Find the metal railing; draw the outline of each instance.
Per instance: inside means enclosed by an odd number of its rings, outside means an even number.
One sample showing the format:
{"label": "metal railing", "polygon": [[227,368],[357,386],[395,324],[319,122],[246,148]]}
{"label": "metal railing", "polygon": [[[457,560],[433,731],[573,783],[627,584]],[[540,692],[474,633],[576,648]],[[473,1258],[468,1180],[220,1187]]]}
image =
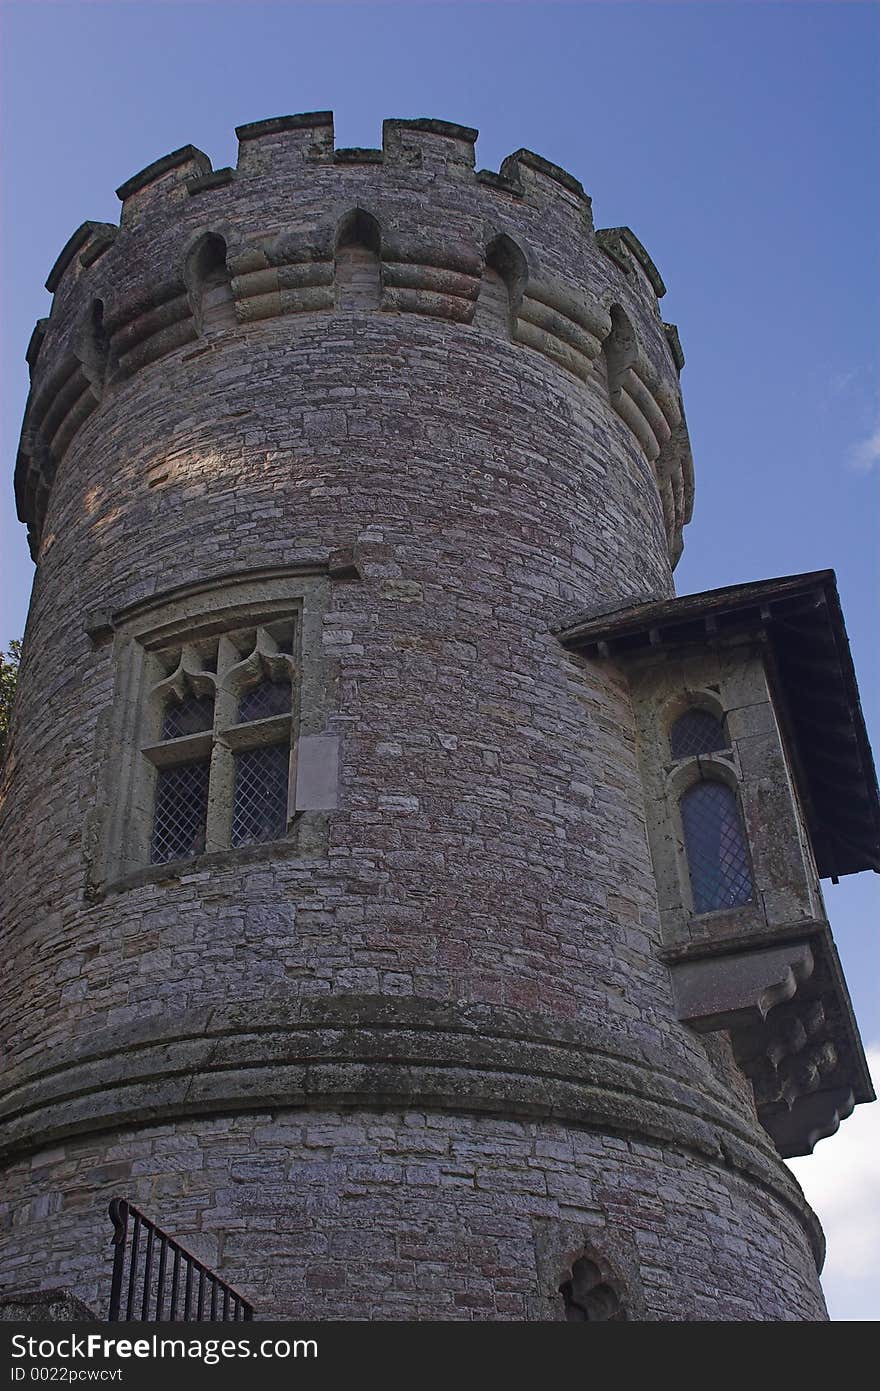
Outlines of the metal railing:
{"label": "metal railing", "polygon": [[[234,1289],[124,1198],[114,1198],[108,1207],[113,1226],[114,1257],[108,1321],[240,1321],[253,1319],[253,1306]],[[131,1240],[129,1244],[129,1218],[131,1222]]]}

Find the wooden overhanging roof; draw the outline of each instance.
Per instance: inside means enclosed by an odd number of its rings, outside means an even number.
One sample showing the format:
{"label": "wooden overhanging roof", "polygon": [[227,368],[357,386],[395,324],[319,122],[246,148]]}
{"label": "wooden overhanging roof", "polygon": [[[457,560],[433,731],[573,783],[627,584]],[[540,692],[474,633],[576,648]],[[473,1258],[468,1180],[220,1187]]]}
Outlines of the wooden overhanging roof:
{"label": "wooden overhanging roof", "polygon": [[819,874],[833,878],[871,868],[880,871],[880,795],[833,570],[827,570],[728,587],[581,617],[554,630],[565,647],[586,657],[623,659],[746,637],[761,641],[769,655],[769,669],[783,732],[790,749]]}

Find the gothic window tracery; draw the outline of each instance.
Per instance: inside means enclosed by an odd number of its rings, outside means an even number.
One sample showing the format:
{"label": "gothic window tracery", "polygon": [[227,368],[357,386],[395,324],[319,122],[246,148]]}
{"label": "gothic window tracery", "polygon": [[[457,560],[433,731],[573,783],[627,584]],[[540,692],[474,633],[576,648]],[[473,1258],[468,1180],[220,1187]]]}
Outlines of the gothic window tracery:
{"label": "gothic window tracery", "polygon": [[559,1292],[562,1297],[566,1321],[580,1322],[587,1321],[626,1321],[626,1313],[618,1293],[611,1282],[605,1279],[598,1265],[585,1254],[572,1263],[570,1276],[559,1285]]}
{"label": "gothic window tracery", "polygon": [[190,857],[206,851],[271,841],[284,836],[288,819],[288,792],[295,670],[292,649],[293,624],[289,621],[228,633],[213,641],[159,652],[154,659],[165,672],[151,690],[152,728],[158,728],[159,739],[142,747],[143,756],[156,768],[150,858],[154,864]]}
{"label": "gothic window tracery", "polygon": [[327,843],[328,813],[337,808],[340,738],[330,727],[332,690],[322,632],[331,587],[323,566],[308,565],[211,579],[139,602],[113,615],[115,683],[112,717],[95,750],[101,764],[101,801],[88,822],[93,850],[87,869],[88,893],[94,897],[175,876],[196,856],[262,858],[269,843],[273,854],[310,854]]}

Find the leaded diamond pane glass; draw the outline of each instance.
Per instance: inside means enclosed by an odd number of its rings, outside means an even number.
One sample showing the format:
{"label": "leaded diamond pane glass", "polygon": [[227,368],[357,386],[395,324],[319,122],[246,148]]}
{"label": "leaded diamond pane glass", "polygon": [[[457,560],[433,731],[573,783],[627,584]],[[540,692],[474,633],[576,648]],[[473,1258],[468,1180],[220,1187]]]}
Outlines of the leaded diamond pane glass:
{"label": "leaded diamond pane glass", "polygon": [[174,697],[166,707],[163,720],[162,735],[163,740],[210,730],[213,723],[213,700],[211,696],[188,695],[178,702]]}
{"label": "leaded diamond pane glass", "polygon": [[744,835],[735,793],[726,785],[718,781],[701,781],[689,789],[681,799],[680,807],[695,910],[697,914],[744,904],[752,899],[752,886]]}
{"label": "leaded diamond pane glass", "polygon": [[671,732],[671,748],[673,758],[678,759],[714,752],[729,747],[722,722],[709,712],[699,708],[689,710],[676,721]]}
{"label": "leaded diamond pane glass", "polygon": [[275,681],[265,679],[249,690],[242,697],[239,707],[239,720],[243,723],[291,712],[291,681]]}
{"label": "leaded diamond pane glass", "polygon": [[203,852],[205,844],[209,773],[209,760],[203,760],[160,770],[157,779],[151,860],[154,864],[189,857]]}
{"label": "leaded diamond pane glass", "polygon": [[286,745],[257,748],[238,753],[235,758],[236,771],[231,843],[235,846],[278,839],[286,833],[289,753]]}

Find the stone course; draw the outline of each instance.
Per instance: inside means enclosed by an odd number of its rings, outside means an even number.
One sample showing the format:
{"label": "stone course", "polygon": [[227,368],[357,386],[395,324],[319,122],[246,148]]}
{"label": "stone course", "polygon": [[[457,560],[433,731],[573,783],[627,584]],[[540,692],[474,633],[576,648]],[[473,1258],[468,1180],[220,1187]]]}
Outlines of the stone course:
{"label": "stone course", "polygon": [[96,1310],[105,1306],[111,1252],[103,1196],[123,1188],[143,1210],[162,1211],[185,1246],[258,1304],[257,1316],[320,1319],[560,1320],[564,1315],[558,1289],[563,1273],[583,1246],[599,1250],[616,1278],[629,1275],[630,1310],[647,1320],[809,1320],[825,1317],[808,1250],[795,1223],[779,1203],[757,1194],[722,1165],[699,1164],[685,1151],[626,1141],[552,1124],[517,1124],[497,1118],[404,1111],[389,1113],[284,1111],[144,1127],[135,1133],[72,1142],[9,1169],[7,1200],[15,1215],[7,1243],[6,1270],[13,1280],[29,1270],[35,1242],[46,1252],[44,1279],[76,1288]]}

